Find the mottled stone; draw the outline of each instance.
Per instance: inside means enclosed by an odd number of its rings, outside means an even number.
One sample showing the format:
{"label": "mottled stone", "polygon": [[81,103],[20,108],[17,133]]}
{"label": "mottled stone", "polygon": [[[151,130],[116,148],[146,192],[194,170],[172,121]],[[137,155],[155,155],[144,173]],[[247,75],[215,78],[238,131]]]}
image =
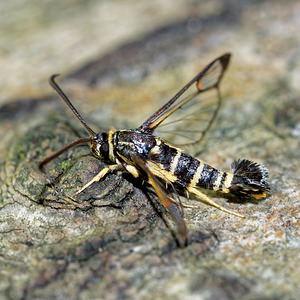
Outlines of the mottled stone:
{"label": "mottled stone", "polygon": [[[0,138],[0,299],[11,299],[297,299],[299,294],[300,268],[299,250],[300,246],[300,184],[300,116],[299,112],[300,44],[299,36],[300,16],[300,1],[175,1],[90,1],[69,1],[62,3],[53,0],[47,4],[15,1],[1,3],[1,61]],[[93,129],[133,128],[139,125],[212,59],[227,51],[234,53],[232,61],[221,87],[224,99],[218,119],[197,151],[201,159],[222,170],[229,170],[233,159],[246,158],[263,163],[270,171],[271,194],[263,201],[242,201],[209,193],[219,203],[246,216],[244,220],[200,204],[202,209],[185,209],[185,218],[189,232],[189,246],[180,249],[162,217],[174,226],[157,204],[155,195],[147,194],[141,183],[122,173],[108,174],[100,183],[95,183],[76,198],[72,195],[106,165],[92,156],[87,146],[79,146],[68,151],[47,165],[43,173],[37,169],[39,161],[74,140],[88,135],[45,82],[50,73],[61,71],[66,75],[57,80]],[[182,200],[189,204],[194,200]]]}

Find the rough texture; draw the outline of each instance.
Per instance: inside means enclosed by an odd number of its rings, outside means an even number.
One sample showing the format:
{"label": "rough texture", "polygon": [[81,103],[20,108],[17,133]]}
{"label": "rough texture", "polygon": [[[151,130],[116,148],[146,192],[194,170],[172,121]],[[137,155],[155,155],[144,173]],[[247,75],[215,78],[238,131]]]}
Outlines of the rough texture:
{"label": "rough texture", "polygon": [[[108,1],[90,2],[88,11],[104,15],[119,16],[124,12],[124,19],[116,20],[123,25],[111,27],[105,36],[115,37],[110,50],[105,53],[99,44],[91,46],[96,37],[87,24],[88,17],[80,1],[69,1],[75,16],[63,8],[56,14],[46,14],[48,6],[23,6],[28,8],[22,13],[49,17],[35,20],[31,29],[33,46],[26,51],[27,37],[23,44],[23,53],[14,57],[21,73],[27,74],[33,49],[46,49],[51,41],[56,52],[61,42],[46,34],[58,20],[62,33],[65,28],[70,43],[82,40],[81,49],[88,48],[79,55],[73,66],[68,59],[74,52],[68,46],[55,66],[56,57],[50,55],[49,59],[37,58],[46,67],[36,72],[42,80],[66,58],[65,76],[60,83],[91,126],[98,129],[112,126],[130,128],[138,125],[210,60],[226,51],[233,52],[233,60],[222,85],[224,100],[221,112],[199,153],[202,159],[219,168],[228,170],[233,159],[248,158],[263,163],[270,171],[271,194],[266,200],[257,202],[242,202],[232,199],[216,198],[219,203],[247,216],[245,220],[221,212],[203,205],[203,209],[185,209],[185,218],[189,231],[189,247],[179,249],[163,220],[154,195],[147,195],[139,183],[122,174],[111,174],[75,199],[71,195],[106,165],[90,155],[88,146],[79,146],[65,153],[47,166],[44,174],[37,170],[38,162],[49,154],[86,133],[48,87],[45,95],[41,87],[28,88],[21,99],[24,90],[22,80],[16,81],[16,89],[21,86],[19,92],[12,91],[12,81],[2,82],[6,97],[1,99],[0,118],[0,298],[7,299],[252,299],[296,299],[300,293],[299,223],[300,189],[300,104],[298,83],[300,76],[300,44],[298,31],[300,24],[300,6],[298,1],[212,1],[207,4],[197,1],[178,1],[177,5],[168,0],[148,5],[149,1],[115,1],[112,9]],[[1,4],[6,14],[1,23],[22,22],[22,14],[16,15],[15,7]],[[15,35],[5,35],[7,49],[13,49],[18,25],[11,27]],[[129,37],[118,32],[130,18]],[[13,58],[2,48],[2,57]],[[72,36],[69,28],[79,28]],[[8,77],[15,77],[13,69]],[[112,40],[107,37],[103,45]],[[9,19],[9,12],[16,18]]]}

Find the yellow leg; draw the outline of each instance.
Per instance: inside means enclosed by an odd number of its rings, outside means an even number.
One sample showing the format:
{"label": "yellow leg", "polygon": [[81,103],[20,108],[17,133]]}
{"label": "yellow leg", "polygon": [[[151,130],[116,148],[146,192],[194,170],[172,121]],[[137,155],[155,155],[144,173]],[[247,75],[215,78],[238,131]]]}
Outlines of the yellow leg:
{"label": "yellow leg", "polygon": [[186,204],[182,202],[180,202],[172,198],[170,198],[171,202],[172,202],[183,207],[184,208],[199,209],[201,209],[201,206],[196,204]]}
{"label": "yellow leg", "polygon": [[196,195],[201,199],[200,201],[204,203],[214,207],[220,210],[236,216],[243,218],[245,218],[246,217],[233,211],[227,209],[221,206],[210,199],[209,198],[208,196],[198,190],[198,189],[191,187],[187,190],[192,193]]}
{"label": "yellow leg", "polygon": [[103,169],[94,177],[78,191],[72,196],[75,197],[80,193],[86,189],[88,187],[95,182],[97,182],[101,180],[109,171],[114,171],[122,168],[122,165],[118,164],[114,164],[116,165],[112,165]]}

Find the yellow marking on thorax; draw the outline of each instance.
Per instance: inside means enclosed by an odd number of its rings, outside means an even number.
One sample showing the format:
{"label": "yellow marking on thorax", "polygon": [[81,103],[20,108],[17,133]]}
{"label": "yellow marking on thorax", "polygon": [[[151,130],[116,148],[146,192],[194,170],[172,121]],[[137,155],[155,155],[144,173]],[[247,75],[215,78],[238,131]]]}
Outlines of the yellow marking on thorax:
{"label": "yellow marking on thorax", "polygon": [[158,155],[160,152],[160,146],[162,142],[161,139],[156,137],[155,139],[156,143],[156,145],[150,150],[150,154],[153,155]]}
{"label": "yellow marking on thorax", "polygon": [[178,164],[179,159],[181,155],[181,152],[177,150],[177,153],[172,162],[170,166],[170,171],[173,175]]}
{"label": "yellow marking on thorax", "polygon": [[231,173],[226,173],[226,177],[224,183],[222,187],[222,192],[227,193],[231,192],[230,191],[230,189],[234,175]]}
{"label": "yellow marking on thorax", "polygon": [[114,147],[113,144],[113,134],[114,134],[116,130],[114,129],[110,129],[108,133],[108,137],[109,151],[109,159],[112,161],[114,161],[115,157],[114,158],[113,147]]}
{"label": "yellow marking on thorax", "polygon": [[196,186],[198,182],[201,177],[202,172],[205,164],[203,161],[199,160],[200,164],[197,169],[189,185],[189,187],[194,187]]}
{"label": "yellow marking on thorax", "polygon": [[217,180],[216,179],[213,185],[213,189],[214,191],[218,191],[219,189],[219,185],[220,187],[221,182],[224,172],[218,171],[218,175]]}
{"label": "yellow marking on thorax", "polygon": [[158,155],[160,153],[160,149],[158,145],[155,146],[150,150],[150,154],[154,155]]}
{"label": "yellow marking on thorax", "polygon": [[155,138],[156,142],[156,145],[159,146],[160,146],[162,142],[160,138]]}

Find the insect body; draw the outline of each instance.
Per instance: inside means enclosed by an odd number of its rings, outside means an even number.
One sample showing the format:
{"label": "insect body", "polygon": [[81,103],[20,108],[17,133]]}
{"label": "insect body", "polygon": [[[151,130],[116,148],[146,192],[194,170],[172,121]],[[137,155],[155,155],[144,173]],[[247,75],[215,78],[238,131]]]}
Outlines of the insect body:
{"label": "insect body", "polygon": [[[200,160],[190,155],[176,146],[169,143],[160,137],[154,135],[154,131],[168,118],[189,104],[201,94],[210,90],[217,90],[217,102],[209,120],[205,124],[204,129],[197,138],[189,144],[199,144],[215,119],[221,103],[221,99],[219,91],[219,84],[228,65],[230,58],[230,54],[224,54],[214,60],[209,64],[170,100],[139,127],[131,130],[116,130],[112,129],[107,132],[95,133],[87,124],[55,81],[56,74],[50,78],[50,83],[67,105],[81,122],[91,136],[77,140],[44,160],[40,164],[40,168],[65,151],[76,145],[89,142],[92,153],[98,158],[111,164],[104,168],[90,181],[74,194],[76,196],[92,184],[102,179],[110,171],[126,171],[137,178],[141,178],[152,186],[162,204],[169,212],[177,226],[182,240],[180,244],[185,244],[187,237],[186,227],[182,217],[177,208],[176,194],[186,191],[196,195],[200,201],[229,213],[242,217],[242,215],[226,209],[213,201],[198,188],[202,188],[217,191],[223,193],[230,193],[240,197],[248,196],[258,199],[264,198],[269,189],[267,168],[259,164],[245,159],[236,161],[232,165],[232,173],[219,171]],[[196,82],[196,90],[186,97],[181,96]],[[192,113],[188,117],[175,120],[173,124],[186,120],[191,121],[195,120]]]}

